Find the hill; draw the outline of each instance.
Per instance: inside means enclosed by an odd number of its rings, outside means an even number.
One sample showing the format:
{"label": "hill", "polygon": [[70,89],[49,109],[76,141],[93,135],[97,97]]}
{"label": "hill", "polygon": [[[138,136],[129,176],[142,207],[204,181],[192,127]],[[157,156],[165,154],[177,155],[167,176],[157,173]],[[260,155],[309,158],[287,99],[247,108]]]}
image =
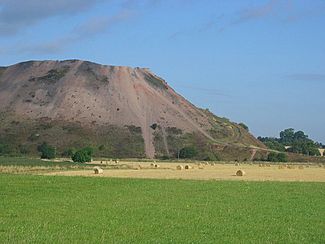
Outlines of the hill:
{"label": "hill", "polygon": [[96,150],[96,156],[119,157],[176,157],[181,149],[185,147],[194,147],[198,153],[195,157],[202,158],[238,159],[242,160],[251,158],[258,151],[263,151],[266,146],[256,139],[241,126],[226,119],[217,116],[208,111],[196,107],[174,91],[164,80],[145,68],[137,68],[102,65],[86,61],[76,60],[66,60],[64,61],[30,61],[0,68],[0,142],[2,153],[25,154],[35,154],[37,146],[45,141],[57,147],[58,152],[62,153],[69,148],[76,148],[84,146],[93,146]]}

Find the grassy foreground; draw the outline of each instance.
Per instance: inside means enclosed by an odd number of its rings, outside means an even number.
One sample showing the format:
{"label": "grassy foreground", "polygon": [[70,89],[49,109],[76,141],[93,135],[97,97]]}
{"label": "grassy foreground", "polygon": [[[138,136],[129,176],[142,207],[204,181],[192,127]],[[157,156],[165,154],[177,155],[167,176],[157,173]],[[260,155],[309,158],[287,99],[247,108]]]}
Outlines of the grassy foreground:
{"label": "grassy foreground", "polygon": [[140,180],[122,179],[42,176],[0,174],[0,243],[19,243],[23,242],[38,243],[196,243],[325,243],[325,184],[321,183],[244,182],[212,181],[150,180]]}

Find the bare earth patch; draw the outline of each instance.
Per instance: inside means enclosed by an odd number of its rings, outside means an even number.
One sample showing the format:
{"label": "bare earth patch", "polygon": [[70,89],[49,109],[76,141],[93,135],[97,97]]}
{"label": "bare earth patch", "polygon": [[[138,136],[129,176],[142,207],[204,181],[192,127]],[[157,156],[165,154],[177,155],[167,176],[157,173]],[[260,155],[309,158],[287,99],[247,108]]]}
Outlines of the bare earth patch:
{"label": "bare earth patch", "polygon": [[[127,164],[131,169],[104,169],[103,174],[95,175],[93,170],[81,170],[65,171],[46,173],[45,175],[83,176],[98,177],[136,178],[161,179],[180,179],[203,180],[235,180],[258,181],[293,181],[316,182],[325,182],[325,168],[316,165],[299,167],[297,164],[282,168],[277,165],[264,166],[244,164],[240,165],[228,164],[202,165],[195,164],[160,163],[158,168],[156,168],[149,163],[142,163],[128,162]],[[243,170],[246,174],[243,176],[236,176],[237,170]],[[177,170],[177,165],[183,165],[183,170]],[[192,169],[184,169],[184,165],[190,165]]]}

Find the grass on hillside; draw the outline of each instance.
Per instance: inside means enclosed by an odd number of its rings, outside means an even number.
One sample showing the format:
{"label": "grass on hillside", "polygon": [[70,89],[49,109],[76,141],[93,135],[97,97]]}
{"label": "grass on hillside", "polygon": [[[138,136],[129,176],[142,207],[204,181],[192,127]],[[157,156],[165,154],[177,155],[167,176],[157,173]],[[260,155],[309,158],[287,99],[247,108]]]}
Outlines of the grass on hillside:
{"label": "grass on hillside", "polygon": [[180,243],[325,243],[325,187],[324,183],[301,183],[202,181],[158,180],[141,180],[98,178],[11,175],[1,174],[0,179],[0,243],[18,243],[22,242],[39,243]]}

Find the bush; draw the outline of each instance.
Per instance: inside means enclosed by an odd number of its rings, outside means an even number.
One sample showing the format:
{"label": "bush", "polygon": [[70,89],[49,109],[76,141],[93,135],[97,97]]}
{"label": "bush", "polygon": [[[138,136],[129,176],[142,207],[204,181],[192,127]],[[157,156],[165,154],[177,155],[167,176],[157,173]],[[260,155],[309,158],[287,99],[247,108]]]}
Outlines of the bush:
{"label": "bush", "polygon": [[41,158],[44,159],[54,159],[56,156],[56,149],[52,146],[49,145],[46,142],[42,143],[42,144],[38,146],[37,150],[41,153]]}
{"label": "bush", "polygon": [[22,154],[26,154],[30,153],[30,152],[29,148],[25,145],[19,145],[19,152]]}
{"label": "bush", "polygon": [[278,161],[281,162],[287,162],[288,161],[287,156],[285,153],[280,153],[276,156],[278,157]]}
{"label": "bush", "polygon": [[247,125],[243,123],[239,123],[239,125],[247,131],[249,131],[249,129]]}
{"label": "bush", "polygon": [[185,147],[181,149],[179,155],[179,157],[184,159],[187,158],[192,158],[196,156],[197,154],[197,150],[193,147]]}
{"label": "bush", "polygon": [[8,154],[9,150],[9,149],[8,145],[4,144],[1,144],[0,142],[0,155],[3,155]]}
{"label": "bush", "polygon": [[90,147],[86,147],[82,149],[88,156],[92,157],[94,150],[94,149]]}
{"label": "bush", "polygon": [[220,158],[218,156],[211,152],[208,152],[204,154],[202,159],[205,161],[220,161]]}
{"label": "bush", "polygon": [[267,161],[274,162],[287,162],[287,155],[284,153],[278,153],[272,152],[270,153],[269,154],[267,160]]}
{"label": "bush", "polygon": [[72,159],[74,162],[83,163],[87,162],[91,162],[92,158],[93,149],[89,147],[87,147],[82,149],[77,151],[77,152],[73,154]]}

